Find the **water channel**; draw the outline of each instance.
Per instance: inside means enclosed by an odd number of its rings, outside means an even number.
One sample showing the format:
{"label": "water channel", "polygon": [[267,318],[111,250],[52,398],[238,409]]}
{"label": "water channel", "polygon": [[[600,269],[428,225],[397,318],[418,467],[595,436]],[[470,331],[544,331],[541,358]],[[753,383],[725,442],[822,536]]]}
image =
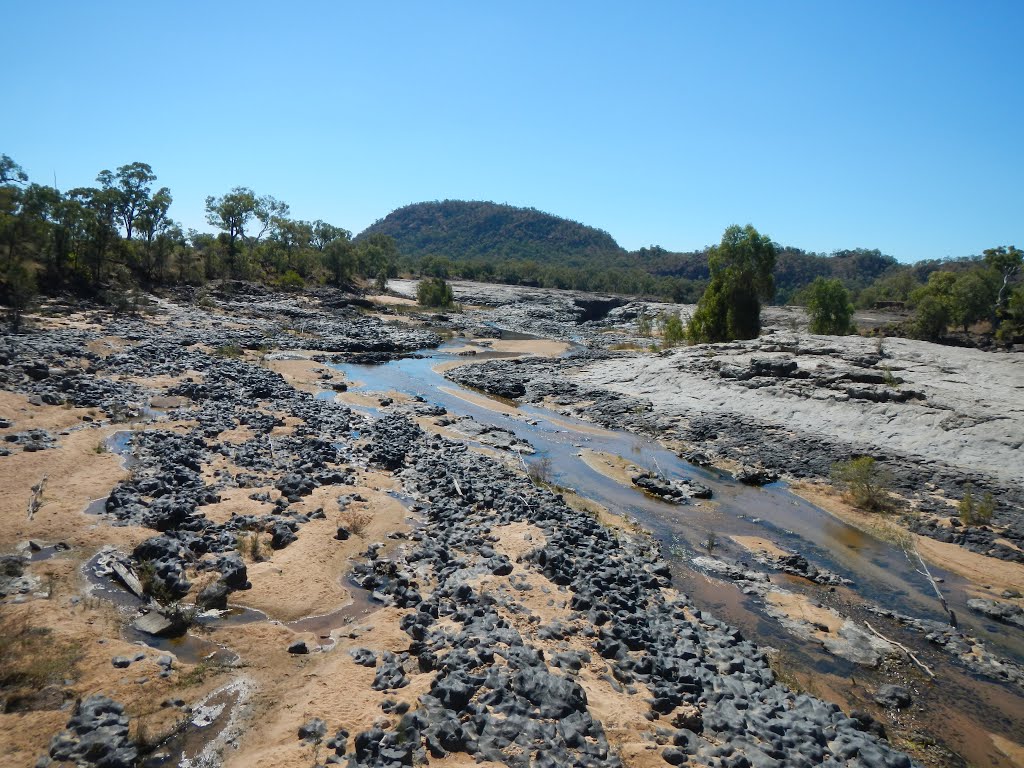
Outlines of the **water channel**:
{"label": "water channel", "polygon": [[[736,584],[699,571],[690,560],[711,533],[718,537],[714,557],[753,563],[748,552],[731,540],[732,535],[764,538],[854,582],[851,586],[831,589],[780,573],[771,575],[772,582],[790,591],[802,593],[854,620],[868,619],[891,638],[913,649],[936,673],[937,682],[921,685],[919,697],[928,700],[917,723],[973,764],[1012,765],[992,743],[991,733],[1024,744],[1024,699],[1018,690],[972,673],[921,637],[869,613],[868,606],[878,606],[919,618],[944,621],[946,617],[929,584],[900,548],[860,531],[788,491],[782,483],[760,488],[742,485],[728,475],[689,464],[654,441],[628,432],[605,429],[540,407],[498,401],[448,381],[434,367],[461,359],[454,350],[465,349],[464,341],[457,340],[416,356],[379,365],[336,365],[350,383],[350,391],[362,394],[404,393],[444,407],[451,416],[469,416],[481,423],[501,427],[532,444],[537,452],[526,461],[549,460],[553,480],[615,513],[634,519],[659,541],[673,569],[675,584],[703,608],[740,629],[758,643],[778,650],[782,665],[793,670],[796,681],[817,683],[814,692],[851,709],[870,699],[869,687],[888,682],[886,674],[857,666],[787,632]],[[592,468],[581,457],[584,450],[610,454],[672,478],[691,478],[713,489],[713,501],[678,506],[661,501]],[[939,567],[931,569],[964,630],[983,641],[990,652],[1018,662],[1024,661],[1024,632],[969,613],[964,579]],[[483,353],[468,362],[507,354]],[[380,414],[376,408],[360,409],[372,417]]]}

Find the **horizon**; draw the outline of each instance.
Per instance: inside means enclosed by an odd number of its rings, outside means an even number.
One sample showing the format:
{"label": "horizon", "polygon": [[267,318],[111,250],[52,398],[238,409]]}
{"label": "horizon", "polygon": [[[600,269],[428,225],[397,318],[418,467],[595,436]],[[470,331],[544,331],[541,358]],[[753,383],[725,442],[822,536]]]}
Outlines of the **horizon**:
{"label": "horizon", "polygon": [[693,4],[657,3],[637,13],[613,5],[484,7],[349,7],[312,3],[289,15],[266,3],[175,6],[174,11],[112,2],[100,10],[71,3],[11,9],[11,61],[32,62],[12,81],[7,106],[18,119],[6,120],[0,147],[38,183],[67,188],[94,185],[97,172],[137,161],[148,163],[176,198],[170,213],[183,227],[206,231],[204,199],[243,185],[288,203],[295,218],[327,221],[357,234],[402,205],[437,200],[479,200],[532,208],[606,231],[628,252],[655,245],[673,252],[697,251],[718,242],[726,225],[750,223],[778,243],[820,254],[855,248],[877,249],[904,262],[978,255],[986,248],[1021,243],[1024,158],[1017,133],[1024,108],[1016,98],[1024,69],[1010,44],[1024,32],[1024,10],[1017,3],[827,6],[806,2],[771,8],[737,1],[709,8]]}

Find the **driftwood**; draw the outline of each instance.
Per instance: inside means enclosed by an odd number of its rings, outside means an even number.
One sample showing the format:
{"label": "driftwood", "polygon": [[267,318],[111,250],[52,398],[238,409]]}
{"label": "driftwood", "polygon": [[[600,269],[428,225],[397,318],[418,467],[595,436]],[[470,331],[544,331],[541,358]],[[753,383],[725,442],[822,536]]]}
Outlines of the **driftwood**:
{"label": "driftwood", "polygon": [[142,585],[140,581],[133,571],[128,567],[113,559],[110,563],[110,567],[119,579],[134,595],[143,600],[147,599]]}
{"label": "driftwood", "polygon": [[865,620],[865,624],[875,635],[900,649],[917,665],[933,679],[935,676],[928,666],[922,662],[905,646],[883,635]]}
{"label": "driftwood", "polygon": [[938,585],[931,574],[925,561],[922,557],[913,543],[903,549],[909,561],[911,552],[913,553],[921,567],[915,570],[929,581],[943,609],[948,616],[950,625],[954,628],[958,626],[956,615],[949,607]]}
{"label": "driftwood", "polygon": [[32,487],[31,494],[27,509],[27,516],[28,520],[32,520],[35,514],[42,505],[42,494],[48,479],[48,475],[44,474],[39,482]]}

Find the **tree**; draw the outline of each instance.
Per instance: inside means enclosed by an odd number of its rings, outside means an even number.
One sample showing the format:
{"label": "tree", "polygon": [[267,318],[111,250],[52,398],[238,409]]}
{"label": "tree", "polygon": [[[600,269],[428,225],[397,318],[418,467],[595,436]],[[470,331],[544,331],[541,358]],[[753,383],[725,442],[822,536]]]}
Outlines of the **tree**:
{"label": "tree", "polygon": [[435,277],[429,277],[420,280],[417,289],[417,300],[420,305],[427,307],[449,307],[455,302],[451,287],[443,278]]}
{"label": "tree", "polygon": [[29,178],[20,165],[14,162],[14,160],[5,154],[0,154],[0,184],[26,184]]}
{"label": "tree", "polygon": [[331,281],[336,286],[342,286],[348,283],[355,269],[357,260],[356,249],[350,238],[350,234],[344,230],[340,230],[346,234],[330,241],[323,250],[323,256],[324,264],[331,274]]}
{"label": "tree", "polygon": [[957,275],[949,271],[942,270],[933,272],[929,275],[928,282],[914,291],[911,296],[911,301],[914,306],[915,312],[911,322],[911,332],[915,337],[926,340],[937,341],[943,336],[953,318],[954,288],[957,281]]}
{"label": "tree", "polygon": [[852,318],[854,307],[850,301],[848,292],[839,279],[825,279],[818,276],[807,290],[806,299],[810,320],[809,328],[812,333],[830,335],[845,335],[853,330]]}
{"label": "tree", "polygon": [[884,511],[891,508],[891,501],[888,492],[892,482],[891,475],[881,467],[873,457],[863,456],[835,464],[832,471],[833,480],[841,487],[845,489],[851,502],[865,511]]}
{"label": "tree", "polygon": [[11,331],[16,333],[20,330],[24,313],[31,307],[35,300],[37,292],[36,278],[32,271],[23,261],[19,259],[10,264],[4,277],[4,290],[6,302],[9,308],[8,319]]}
{"label": "tree", "polygon": [[163,187],[148,200],[135,219],[137,227],[143,238],[145,258],[143,267],[147,278],[151,279],[155,277],[162,279],[162,264],[159,268],[157,261],[162,261],[163,254],[156,253],[158,243],[161,237],[175,226],[174,222],[168,216],[169,208],[173,200],[169,188]]}
{"label": "tree", "polygon": [[962,327],[965,334],[969,326],[989,316],[998,290],[988,270],[974,269],[958,275],[950,291],[951,306],[950,306],[952,322]]}
{"label": "tree", "polygon": [[694,343],[718,342],[727,340],[756,338],[760,331],[760,313],[761,301],[770,299],[774,291],[773,273],[776,257],[776,248],[769,238],[760,234],[750,224],[743,228],[733,225],[725,230],[720,244],[709,251],[710,281],[688,325],[688,335]]}
{"label": "tree", "polygon": [[149,203],[151,196],[151,184],[157,178],[147,163],[135,162],[118,168],[115,175],[108,170],[101,171],[97,177],[102,189],[111,191],[117,218],[124,228],[127,241],[132,239],[136,219]]}
{"label": "tree", "polygon": [[999,246],[1001,247],[984,250],[984,260],[1001,278],[1001,284],[998,291],[995,304],[992,312],[993,326],[998,322],[998,314],[1005,308],[1010,292],[1010,285],[1012,280],[1021,270],[1024,253],[1014,246]]}
{"label": "tree", "polygon": [[917,338],[932,341],[938,341],[945,333],[950,322],[950,312],[948,303],[939,296],[934,294],[926,294],[917,304],[911,326],[913,335]]}
{"label": "tree", "polygon": [[80,205],[70,213],[78,216],[77,226],[86,263],[93,286],[99,283],[111,251],[118,239],[117,224],[117,214],[119,203],[118,193],[113,188],[78,188],[68,191],[68,197]]}
{"label": "tree", "polygon": [[361,273],[367,277],[376,277],[379,281],[383,273],[385,284],[387,279],[396,275],[395,263],[398,256],[398,251],[394,239],[387,235],[374,234],[359,242],[358,253]]}
{"label": "tree", "polygon": [[270,196],[257,197],[251,189],[244,187],[237,187],[221,197],[207,196],[205,204],[208,223],[224,231],[227,249],[229,271],[234,275],[239,273],[238,246],[239,241],[248,244],[250,254],[263,236],[289,213],[289,205]]}

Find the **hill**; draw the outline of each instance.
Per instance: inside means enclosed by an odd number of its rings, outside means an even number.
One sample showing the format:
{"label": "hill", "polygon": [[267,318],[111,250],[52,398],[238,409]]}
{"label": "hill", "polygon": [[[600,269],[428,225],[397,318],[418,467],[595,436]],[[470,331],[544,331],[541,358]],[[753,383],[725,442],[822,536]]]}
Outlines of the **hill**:
{"label": "hill", "polygon": [[411,204],[395,210],[369,227],[357,237],[357,242],[377,233],[392,236],[402,256],[415,260],[428,256],[441,256],[456,262],[475,260],[499,261],[526,260],[575,266],[622,257],[626,253],[607,232],[531,208],[524,208],[490,202],[446,200]]}

